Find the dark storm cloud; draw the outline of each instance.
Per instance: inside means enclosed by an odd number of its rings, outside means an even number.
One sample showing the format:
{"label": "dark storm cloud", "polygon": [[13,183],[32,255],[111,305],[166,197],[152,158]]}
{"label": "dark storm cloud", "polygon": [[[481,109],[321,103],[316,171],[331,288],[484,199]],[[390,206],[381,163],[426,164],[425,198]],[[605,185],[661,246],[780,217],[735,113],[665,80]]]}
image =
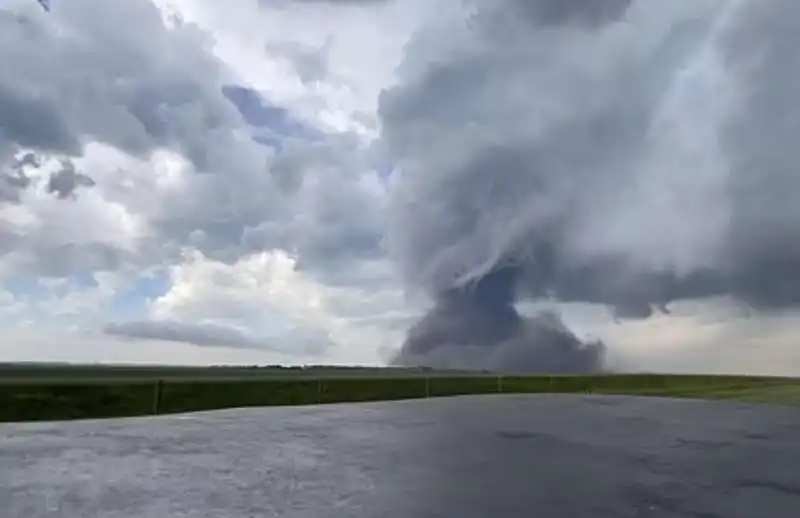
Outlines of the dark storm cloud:
{"label": "dark storm cloud", "polygon": [[507,372],[548,372],[553,373],[592,372],[602,370],[605,346],[599,342],[584,343],[568,330],[556,313],[543,313],[531,318],[522,318],[513,305],[517,271],[511,267],[491,272],[469,288],[458,288],[439,294],[433,309],[411,328],[407,341],[393,362],[400,365],[423,365],[436,368],[483,369],[501,370]]}
{"label": "dark storm cloud", "polygon": [[[466,354],[464,334],[475,337],[471,344],[508,344],[510,336],[523,336],[519,317],[512,310],[515,291],[526,297],[608,304],[619,318],[645,318],[675,300],[730,293],[757,307],[780,307],[800,303],[800,208],[793,198],[800,185],[796,118],[788,107],[795,104],[800,66],[790,58],[800,39],[800,4],[750,1],[742,8],[727,0],[660,2],[511,2],[474,3],[469,24],[436,25],[409,44],[399,84],[381,96],[383,138],[401,169],[394,201],[391,241],[409,284],[429,291],[437,303],[410,335],[400,359],[461,362]],[[515,272],[514,290],[503,290],[502,302],[482,303],[481,283],[495,284],[497,272],[510,266]],[[542,335],[517,341],[519,354],[535,356],[541,347],[571,356],[570,347],[555,347]],[[432,35],[445,30],[451,37],[438,45]],[[532,363],[549,370],[548,361],[539,359]]]}
{"label": "dark storm cloud", "polygon": [[[29,169],[38,169],[41,165],[41,160],[36,154],[28,152],[20,157],[13,158],[4,170],[0,170],[0,201],[19,203],[21,192],[43,179],[39,177],[32,178],[29,174]],[[62,159],[58,170],[50,173],[45,188],[48,192],[56,196],[60,199],[66,199],[74,197],[76,190],[81,187],[92,187],[96,184],[92,178],[85,174],[76,170],[74,163],[70,160]]]}
{"label": "dark storm cloud", "polygon": [[[53,150],[70,154],[80,153],[80,141],[60,114],[57,105],[17,91],[0,79],[0,142],[8,141],[24,147]],[[2,68],[13,71],[12,63],[7,63]]]}
{"label": "dark storm cloud", "polygon": [[210,50],[207,35],[191,24],[182,24],[170,29],[165,25],[161,12],[153,3],[139,0],[127,2],[123,10],[116,4],[91,0],[76,0],[59,4],[59,11],[33,18],[27,25],[5,20],[0,35],[0,68],[7,71],[0,83],[0,139],[4,144],[75,156],[82,155],[82,145],[88,141],[99,141],[137,155],[146,156],[155,149],[170,148],[187,155],[200,170],[217,170],[222,163],[215,148],[230,140],[230,131],[238,125],[238,116],[219,90],[225,70]]}
{"label": "dark storm cloud", "polygon": [[96,184],[92,178],[85,174],[77,171],[74,164],[71,161],[65,160],[61,162],[61,168],[50,175],[47,186],[47,191],[52,194],[56,195],[59,199],[66,199],[72,197],[79,187],[92,187]]}
{"label": "dark storm cloud", "polygon": [[[537,25],[551,25],[560,26],[567,25],[596,26],[619,19],[633,0],[533,0],[529,1],[509,0],[498,0],[497,4],[502,4],[505,9],[514,10],[521,16]],[[477,5],[481,0],[471,0]]]}
{"label": "dark storm cloud", "polygon": [[20,195],[22,191],[29,187],[32,181],[26,171],[26,166],[39,167],[39,161],[35,154],[28,153],[18,159],[12,159],[8,165],[4,168],[0,169],[0,202],[11,202],[18,203],[20,200]]}
{"label": "dark storm cloud", "polygon": [[800,66],[794,56],[800,42],[800,4],[775,0],[748,3],[727,37],[726,62],[746,90],[723,135],[725,150],[731,159],[732,177],[728,190],[732,206],[730,231],[727,236],[727,259],[725,266],[730,273],[731,291],[756,307],[775,308],[798,305],[800,301],[800,204],[797,199],[800,188],[800,148],[797,143],[800,122],[796,114],[800,89]]}

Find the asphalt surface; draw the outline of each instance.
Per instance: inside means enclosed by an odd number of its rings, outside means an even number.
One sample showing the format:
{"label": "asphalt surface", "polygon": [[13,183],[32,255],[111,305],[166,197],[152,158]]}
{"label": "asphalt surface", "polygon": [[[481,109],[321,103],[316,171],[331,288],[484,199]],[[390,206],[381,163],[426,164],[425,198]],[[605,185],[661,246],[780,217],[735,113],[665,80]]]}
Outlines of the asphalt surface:
{"label": "asphalt surface", "polygon": [[0,516],[9,518],[64,517],[134,517],[449,518],[611,517],[790,518],[800,517],[800,409],[701,401],[590,396],[549,395],[545,396],[484,396],[385,403],[232,410],[178,416],[55,423],[0,424]]}

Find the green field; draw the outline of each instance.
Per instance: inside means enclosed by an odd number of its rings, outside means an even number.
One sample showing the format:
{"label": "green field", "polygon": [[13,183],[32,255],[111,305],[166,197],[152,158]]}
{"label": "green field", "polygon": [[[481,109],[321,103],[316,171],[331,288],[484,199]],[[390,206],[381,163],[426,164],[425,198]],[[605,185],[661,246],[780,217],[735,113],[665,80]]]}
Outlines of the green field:
{"label": "green field", "polygon": [[28,365],[0,364],[0,421],[28,421],[152,415],[248,406],[297,405],[345,402],[392,400],[472,394],[515,393],[581,393],[730,399],[749,402],[800,405],[800,380],[791,378],[703,375],[620,374],[591,376],[514,376],[485,373],[444,372],[422,369],[388,369],[333,367],[285,368],[212,367],[208,368],[174,367]]}

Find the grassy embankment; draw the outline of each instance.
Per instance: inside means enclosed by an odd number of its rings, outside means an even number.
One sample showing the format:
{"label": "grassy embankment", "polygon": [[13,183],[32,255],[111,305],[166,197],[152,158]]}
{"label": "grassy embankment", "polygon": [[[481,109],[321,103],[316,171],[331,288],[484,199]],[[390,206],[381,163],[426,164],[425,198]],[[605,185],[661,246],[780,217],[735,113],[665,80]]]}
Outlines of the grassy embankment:
{"label": "grassy embankment", "polygon": [[51,420],[162,414],[247,406],[290,405],[407,399],[467,394],[516,393],[583,393],[681,397],[720,398],[751,402],[800,405],[800,380],[787,378],[732,376],[663,375],[647,374],[589,376],[499,376],[491,374],[392,369],[358,369],[321,367],[306,369],[265,368],[261,369],[227,368],[74,367],[68,366],[24,367],[0,364],[0,421]]}

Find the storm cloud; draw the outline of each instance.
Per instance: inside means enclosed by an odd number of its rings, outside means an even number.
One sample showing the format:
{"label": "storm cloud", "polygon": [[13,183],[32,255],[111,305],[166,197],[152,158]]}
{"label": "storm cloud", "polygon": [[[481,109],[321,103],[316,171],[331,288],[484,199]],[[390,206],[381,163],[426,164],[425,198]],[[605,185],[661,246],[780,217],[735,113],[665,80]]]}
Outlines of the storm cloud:
{"label": "storm cloud", "polygon": [[[520,365],[519,356],[530,355],[529,370],[555,370],[539,351],[563,351],[562,365],[573,355],[572,347],[554,347],[547,336],[529,336],[512,306],[517,297],[606,304],[621,318],[644,318],[678,300],[728,294],[760,309],[790,307],[800,302],[800,215],[794,198],[800,184],[796,118],[792,109],[800,79],[800,63],[790,57],[800,40],[800,7],[789,2],[720,0],[565,2],[470,2],[462,15],[433,23],[409,43],[399,85],[385,92],[381,100],[383,139],[398,165],[390,242],[410,288],[424,290],[436,301],[431,312],[412,331],[397,361],[444,364],[461,362],[475,344],[491,350],[514,344],[515,359],[504,363],[487,355],[487,367],[504,368]],[[495,283],[499,271],[514,270],[512,286],[489,304],[480,286]],[[571,370],[591,370],[602,362],[575,361]],[[448,33],[448,42],[437,41],[435,34]],[[486,335],[476,328],[499,329]],[[539,327],[535,318],[526,329]],[[464,300],[453,304],[454,293]]]}

